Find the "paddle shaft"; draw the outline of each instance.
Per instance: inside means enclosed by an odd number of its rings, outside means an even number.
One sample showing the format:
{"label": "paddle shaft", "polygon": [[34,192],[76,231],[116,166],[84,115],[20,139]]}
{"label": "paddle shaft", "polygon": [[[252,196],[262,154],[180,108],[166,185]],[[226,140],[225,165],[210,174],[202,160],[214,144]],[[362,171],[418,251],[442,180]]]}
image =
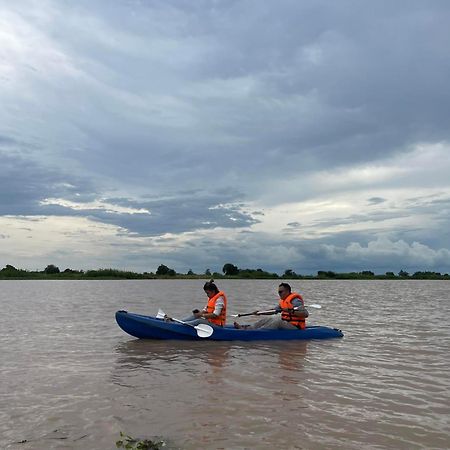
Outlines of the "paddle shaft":
{"label": "paddle shaft", "polygon": [[[277,310],[273,309],[272,310],[258,311],[257,311],[250,313],[238,314],[237,317],[240,317],[254,315],[266,315],[277,314],[278,312]],[[294,308],[294,310],[298,309],[299,308]]]}
{"label": "paddle shaft", "polygon": [[[260,311],[256,311],[249,313],[244,313],[240,314],[232,315],[232,317],[242,317],[254,315],[266,315],[275,314],[278,312],[274,309],[270,310]],[[305,308],[310,307],[320,309],[322,305],[318,305],[314,304],[315,305],[306,305]],[[294,307],[293,309],[294,311],[300,309],[302,309],[302,307]]]}
{"label": "paddle shaft", "polygon": [[[214,330],[211,326],[206,324],[202,324],[194,325],[175,318],[171,318],[169,319],[173,321],[193,328],[196,330],[198,336],[204,338],[208,337],[212,335]],[[158,313],[156,317],[160,319],[164,319],[167,316],[162,309],[159,309]]]}
{"label": "paddle shaft", "polygon": [[182,324],[195,328],[197,326],[180,320],[179,319],[171,318],[172,321]]}

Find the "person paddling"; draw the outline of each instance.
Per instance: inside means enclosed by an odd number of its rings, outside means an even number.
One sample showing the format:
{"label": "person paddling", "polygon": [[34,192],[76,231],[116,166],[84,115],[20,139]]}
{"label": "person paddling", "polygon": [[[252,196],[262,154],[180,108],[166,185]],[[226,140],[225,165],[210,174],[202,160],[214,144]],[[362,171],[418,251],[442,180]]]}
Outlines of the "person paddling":
{"label": "person paddling", "polygon": [[183,319],[183,322],[186,322],[192,325],[196,325],[204,323],[222,327],[225,325],[226,317],[227,299],[224,292],[220,291],[212,279],[208,282],[206,282],[203,288],[208,298],[208,301],[205,307],[200,312],[198,309],[194,310],[192,315]]}
{"label": "person paddling", "polygon": [[266,317],[261,319],[252,325],[241,325],[234,321],[234,327],[240,329],[306,329],[306,318],[310,315],[305,307],[302,296],[298,293],[291,291],[291,286],[286,283],[281,283],[278,288],[278,292],[280,299],[278,304],[273,310],[258,314],[257,310],[254,315],[269,315],[272,317]]}

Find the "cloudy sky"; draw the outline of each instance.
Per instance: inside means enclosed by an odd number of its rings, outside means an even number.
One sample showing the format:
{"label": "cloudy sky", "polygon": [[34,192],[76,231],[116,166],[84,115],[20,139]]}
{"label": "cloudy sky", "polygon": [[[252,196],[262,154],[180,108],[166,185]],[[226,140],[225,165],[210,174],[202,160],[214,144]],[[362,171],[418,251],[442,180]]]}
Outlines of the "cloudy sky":
{"label": "cloudy sky", "polygon": [[48,264],[81,269],[108,267],[153,272],[161,262],[181,272],[220,271],[225,262],[282,273],[286,268],[305,274],[323,270],[347,271],[372,270],[377,273],[424,270],[450,272],[450,3],[446,0],[414,1],[307,0],[249,1],[141,0],[101,1],[0,0],[0,264],[41,270]]}

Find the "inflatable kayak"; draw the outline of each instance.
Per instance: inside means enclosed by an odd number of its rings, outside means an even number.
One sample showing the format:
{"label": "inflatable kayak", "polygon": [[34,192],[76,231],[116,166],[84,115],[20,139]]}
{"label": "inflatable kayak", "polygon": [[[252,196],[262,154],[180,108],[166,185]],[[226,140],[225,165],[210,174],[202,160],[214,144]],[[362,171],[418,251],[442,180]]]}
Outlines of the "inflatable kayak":
{"label": "inflatable kayak", "polygon": [[236,329],[231,325],[223,327],[212,326],[212,332],[206,337],[201,337],[201,333],[192,326],[184,324],[169,322],[151,316],[141,315],[124,311],[118,311],[116,314],[116,320],[120,328],[127,333],[137,338],[146,339],[206,340],[228,341],[237,340],[242,341],[265,340],[293,340],[326,339],[343,337],[342,331],[337,329],[323,326],[310,326],[303,330],[279,330],[257,329],[254,330]]}

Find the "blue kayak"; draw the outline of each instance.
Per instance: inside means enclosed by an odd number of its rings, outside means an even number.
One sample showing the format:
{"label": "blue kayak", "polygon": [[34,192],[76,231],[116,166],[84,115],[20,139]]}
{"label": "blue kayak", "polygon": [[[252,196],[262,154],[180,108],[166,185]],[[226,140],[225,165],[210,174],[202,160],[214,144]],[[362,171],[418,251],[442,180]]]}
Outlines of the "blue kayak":
{"label": "blue kayak", "polygon": [[266,340],[298,340],[338,338],[343,337],[342,331],[337,329],[323,326],[309,326],[302,330],[280,330],[258,329],[253,330],[237,329],[232,326],[228,326],[222,327],[212,326],[213,330],[212,334],[208,337],[204,338],[200,337],[194,327],[183,324],[165,321],[151,316],[141,315],[124,311],[118,311],[116,314],[116,320],[119,326],[127,333],[135,337],[143,339],[209,340],[224,341],[229,341],[236,340],[243,341]]}

